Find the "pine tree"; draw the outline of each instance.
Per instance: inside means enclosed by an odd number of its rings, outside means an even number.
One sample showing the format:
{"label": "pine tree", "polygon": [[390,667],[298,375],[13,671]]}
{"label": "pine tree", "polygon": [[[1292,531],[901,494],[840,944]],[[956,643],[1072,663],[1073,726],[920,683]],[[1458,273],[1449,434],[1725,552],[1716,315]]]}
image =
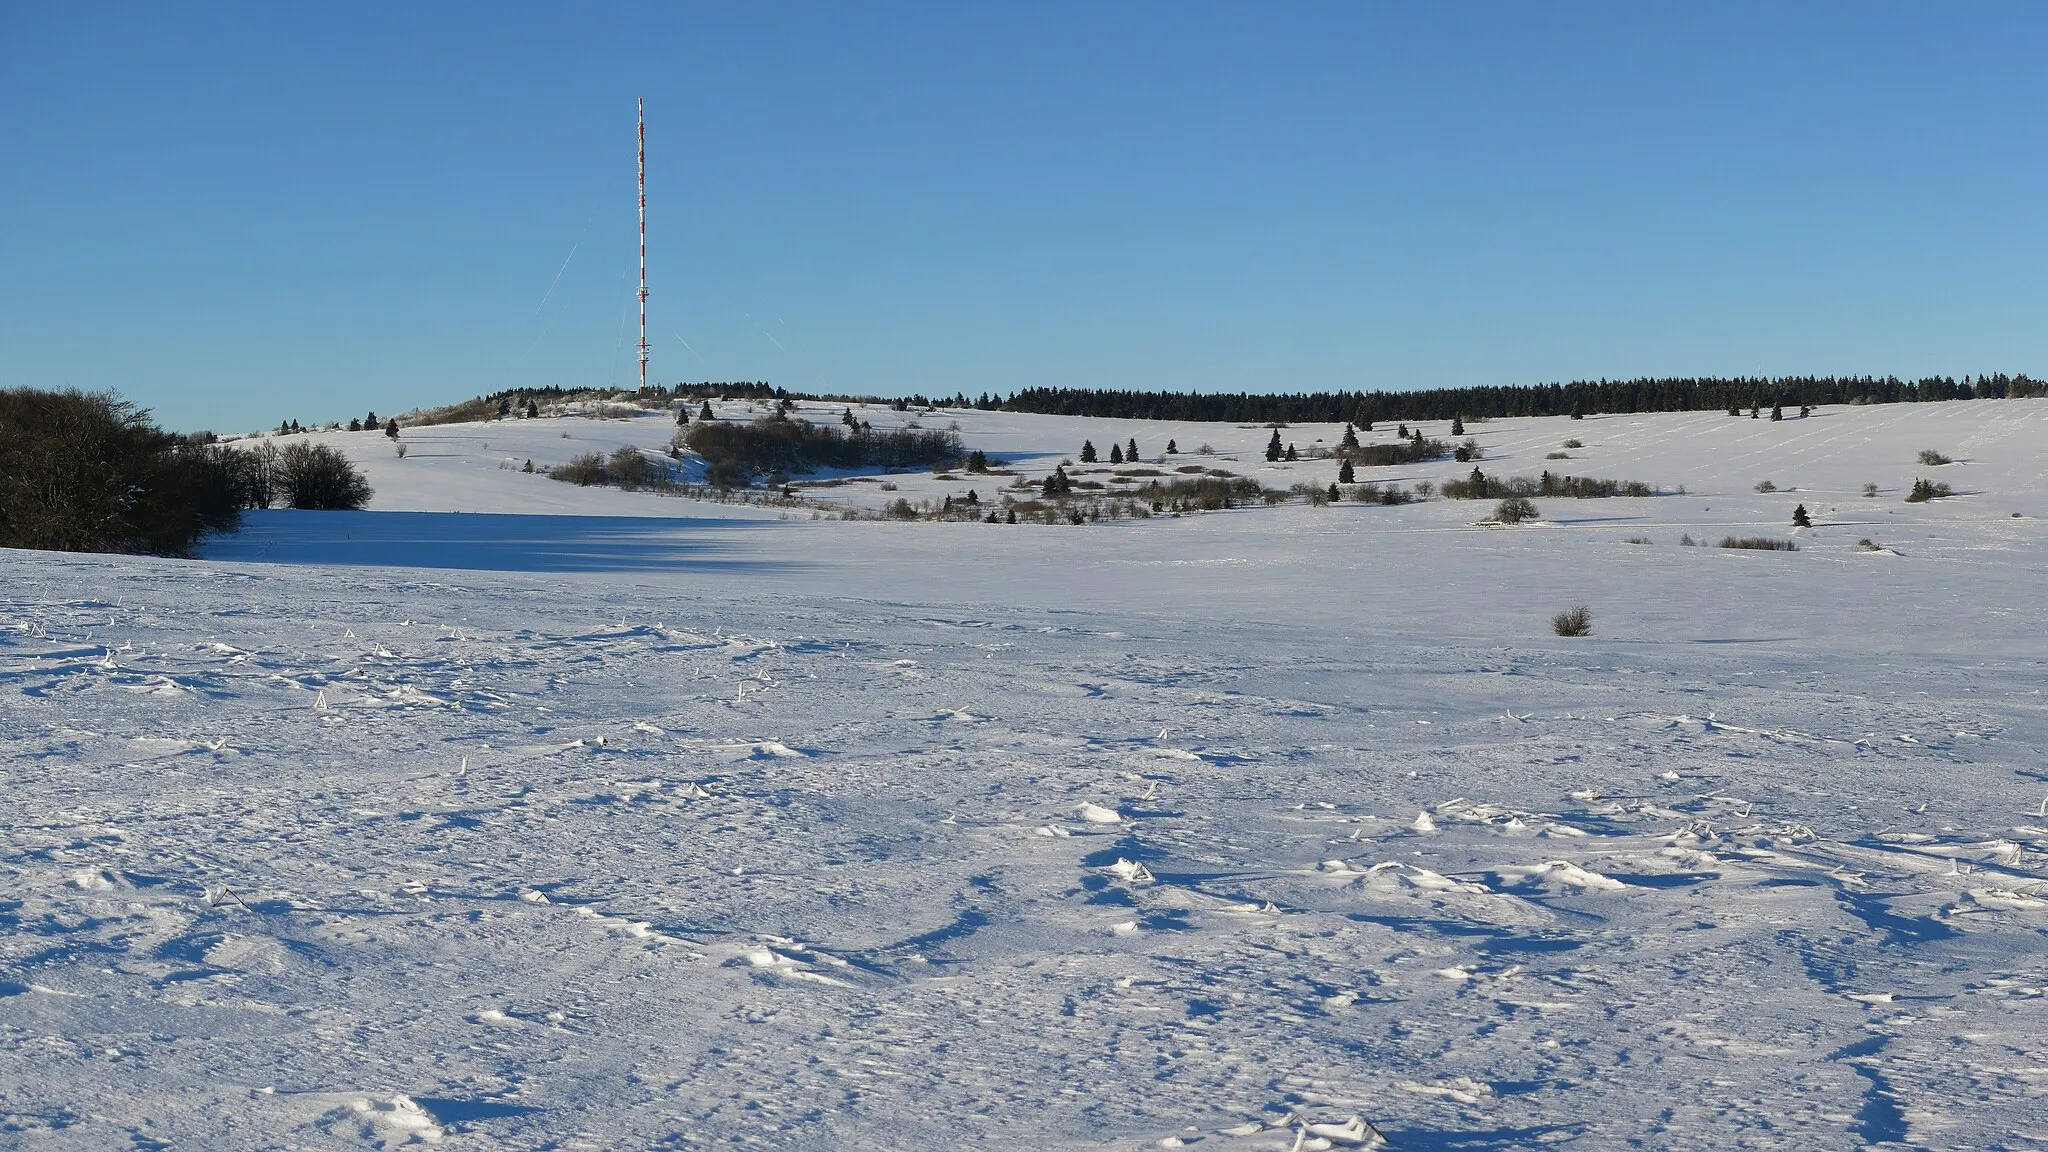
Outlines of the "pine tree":
{"label": "pine tree", "polygon": [[1128,441],[1125,453],[1125,458],[1128,462],[1135,463],[1139,460],[1138,446],[1135,437],[1131,437]]}
{"label": "pine tree", "polygon": [[1360,445],[1354,426],[1347,423],[1344,435],[1341,442],[1341,448],[1348,450],[1357,450]]}
{"label": "pine tree", "polygon": [[1449,434],[1454,437],[1465,435],[1465,429],[1460,416],[1454,416],[1451,423]]}
{"label": "pine tree", "polygon": [[384,430],[387,437],[394,440],[399,439],[399,426],[395,418],[390,418],[386,424]]}
{"label": "pine tree", "polygon": [[676,422],[679,427],[687,426],[689,422],[687,408],[678,408]]}
{"label": "pine tree", "polygon": [[348,425],[348,431],[355,432],[359,432],[362,427],[361,422],[357,419],[351,418]]}
{"label": "pine tree", "polygon": [[970,452],[966,465],[966,470],[971,473],[985,473],[988,469],[988,463],[985,453],[978,449]]}
{"label": "pine tree", "polygon": [[1269,462],[1276,462],[1281,459],[1284,449],[1278,429],[1275,429],[1265,451],[1265,459]]}
{"label": "pine tree", "polygon": [[381,427],[381,423],[378,419],[374,411],[370,411],[364,419],[363,426],[365,430],[372,430]]}
{"label": "pine tree", "polygon": [[539,414],[536,402],[530,398],[526,401],[525,410],[525,417],[528,419],[537,419]]}
{"label": "pine tree", "polygon": [[698,415],[699,421],[712,421],[716,419],[708,399],[703,402]]}
{"label": "pine tree", "polygon": [[1293,462],[1298,460],[1298,456],[1295,444],[1289,443],[1285,449],[1284,459],[1289,462]]}
{"label": "pine tree", "polygon": [[1405,440],[1409,438],[1409,431],[1404,422],[1398,426],[1397,433],[1398,438]]}
{"label": "pine tree", "polygon": [[1178,453],[1177,442],[1171,438],[1164,453],[1169,456]]}
{"label": "pine tree", "polygon": [[1083,464],[1091,464],[1097,462],[1097,454],[1091,440],[1085,440],[1078,457]]}
{"label": "pine tree", "polygon": [[1350,484],[1355,483],[1355,473],[1352,461],[1345,459],[1340,465],[1337,482],[1341,484]]}
{"label": "pine tree", "polygon": [[1770,418],[1773,421],[1782,421],[1784,417],[1782,405],[1774,404]]}
{"label": "pine tree", "polygon": [[1332,483],[1327,490],[1327,499],[1332,502],[1338,502],[1341,498],[1341,494],[1337,484]]}
{"label": "pine tree", "polygon": [[1113,465],[1122,464],[1124,460],[1121,447],[1113,442],[1109,460],[1109,463]]}
{"label": "pine tree", "polygon": [[1792,527],[1812,527],[1808,512],[1803,503],[1795,507],[1792,517]]}
{"label": "pine tree", "polygon": [[1007,524],[1014,525],[1018,522],[1015,509],[1011,507],[1008,511],[1006,520]]}

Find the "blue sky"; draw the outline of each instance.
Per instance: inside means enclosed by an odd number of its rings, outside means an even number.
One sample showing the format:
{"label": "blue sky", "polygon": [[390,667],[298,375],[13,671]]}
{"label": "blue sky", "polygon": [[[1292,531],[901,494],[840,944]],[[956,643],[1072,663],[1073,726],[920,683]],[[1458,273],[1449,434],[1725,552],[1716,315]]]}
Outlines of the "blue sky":
{"label": "blue sky", "polygon": [[235,430],[443,402],[512,386],[625,384],[633,379],[634,98],[648,100],[652,373],[658,381],[760,379],[806,391],[976,393],[1043,385],[1250,391],[1455,386],[1642,374],[2048,372],[2048,106],[2038,86],[2048,10],[2037,5],[1296,4],[338,5],[59,5],[0,0],[0,385],[116,387],[174,427]]}

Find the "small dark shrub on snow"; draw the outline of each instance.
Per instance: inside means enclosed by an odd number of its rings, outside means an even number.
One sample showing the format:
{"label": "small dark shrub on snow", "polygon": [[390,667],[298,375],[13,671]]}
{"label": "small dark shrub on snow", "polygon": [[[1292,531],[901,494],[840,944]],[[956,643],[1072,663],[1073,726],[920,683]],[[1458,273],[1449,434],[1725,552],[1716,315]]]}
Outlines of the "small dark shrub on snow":
{"label": "small dark shrub on snow", "polygon": [[1584,605],[1556,614],[1551,621],[1551,628],[1556,635],[1568,637],[1581,637],[1590,635],[1592,622],[1590,608]]}
{"label": "small dark shrub on snow", "polygon": [[1741,537],[1727,536],[1720,541],[1721,548],[1758,550],[1797,551],[1799,546],[1792,541],[1762,536]]}
{"label": "small dark shrub on snow", "polygon": [[1538,519],[1540,514],[1534,503],[1524,497],[1514,496],[1502,500],[1497,504],[1491,518],[1503,524],[1515,524]]}
{"label": "small dark shrub on snow", "polygon": [[1922,478],[1917,478],[1914,483],[1905,502],[1925,502],[1935,499],[1946,498],[1953,494],[1950,486],[1945,483],[1931,483]]}

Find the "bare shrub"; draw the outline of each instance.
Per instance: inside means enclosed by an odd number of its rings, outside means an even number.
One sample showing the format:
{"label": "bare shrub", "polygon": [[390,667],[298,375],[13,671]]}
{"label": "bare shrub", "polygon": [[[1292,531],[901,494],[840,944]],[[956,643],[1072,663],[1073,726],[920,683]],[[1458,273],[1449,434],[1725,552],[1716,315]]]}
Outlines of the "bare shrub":
{"label": "bare shrub", "polygon": [[1725,536],[1718,545],[1723,548],[1738,549],[1784,551],[1798,551],[1798,545],[1792,541],[1762,536],[1739,537]]}
{"label": "bare shrub", "polygon": [[1951,458],[1933,449],[1920,450],[1917,456],[1917,460],[1921,465],[1930,467],[1946,465],[1953,462]]}
{"label": "bare shrub", "polygon": [[604,460],[600,454],[592,452],[576,456],[566,463],[548,469],[548,474],[552,479],[584,486],[608,483]]}
{"label": "bare shrub", "polygon": [[1766,494],[1778,491],[1777,486],[1773,481],[1767,479],[1757,483],[1754,487],[1754,491],[1761,494]]}
{"label": "bare shrub", "polygon": [[1557,635],[1567,637],[1581,637],[1590,635],[1592,628],[1592,619],[1589,607],[1583,605],[1557,614],[1551,618],[1551,629]]}

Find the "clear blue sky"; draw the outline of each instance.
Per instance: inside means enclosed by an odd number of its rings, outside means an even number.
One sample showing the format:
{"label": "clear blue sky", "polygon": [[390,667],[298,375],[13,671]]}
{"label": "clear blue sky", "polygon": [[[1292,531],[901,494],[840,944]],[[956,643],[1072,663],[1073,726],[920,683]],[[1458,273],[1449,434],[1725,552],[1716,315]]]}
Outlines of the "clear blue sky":
{"label": "clear blue sky", "polygon": [[514,386],[626,384],[632,378],[633,100],[648,99],[652,372],[658,381],[760,379],[805,391],[976,393],[1048,385],[1215,390],[1395,389],[1647,374],[2048,372],[2048,9],[2036,4],[825,4],[806,5],[64,4],[0,0],[0,385],[116,387],[175,427],[232,430],[397,410]]}

